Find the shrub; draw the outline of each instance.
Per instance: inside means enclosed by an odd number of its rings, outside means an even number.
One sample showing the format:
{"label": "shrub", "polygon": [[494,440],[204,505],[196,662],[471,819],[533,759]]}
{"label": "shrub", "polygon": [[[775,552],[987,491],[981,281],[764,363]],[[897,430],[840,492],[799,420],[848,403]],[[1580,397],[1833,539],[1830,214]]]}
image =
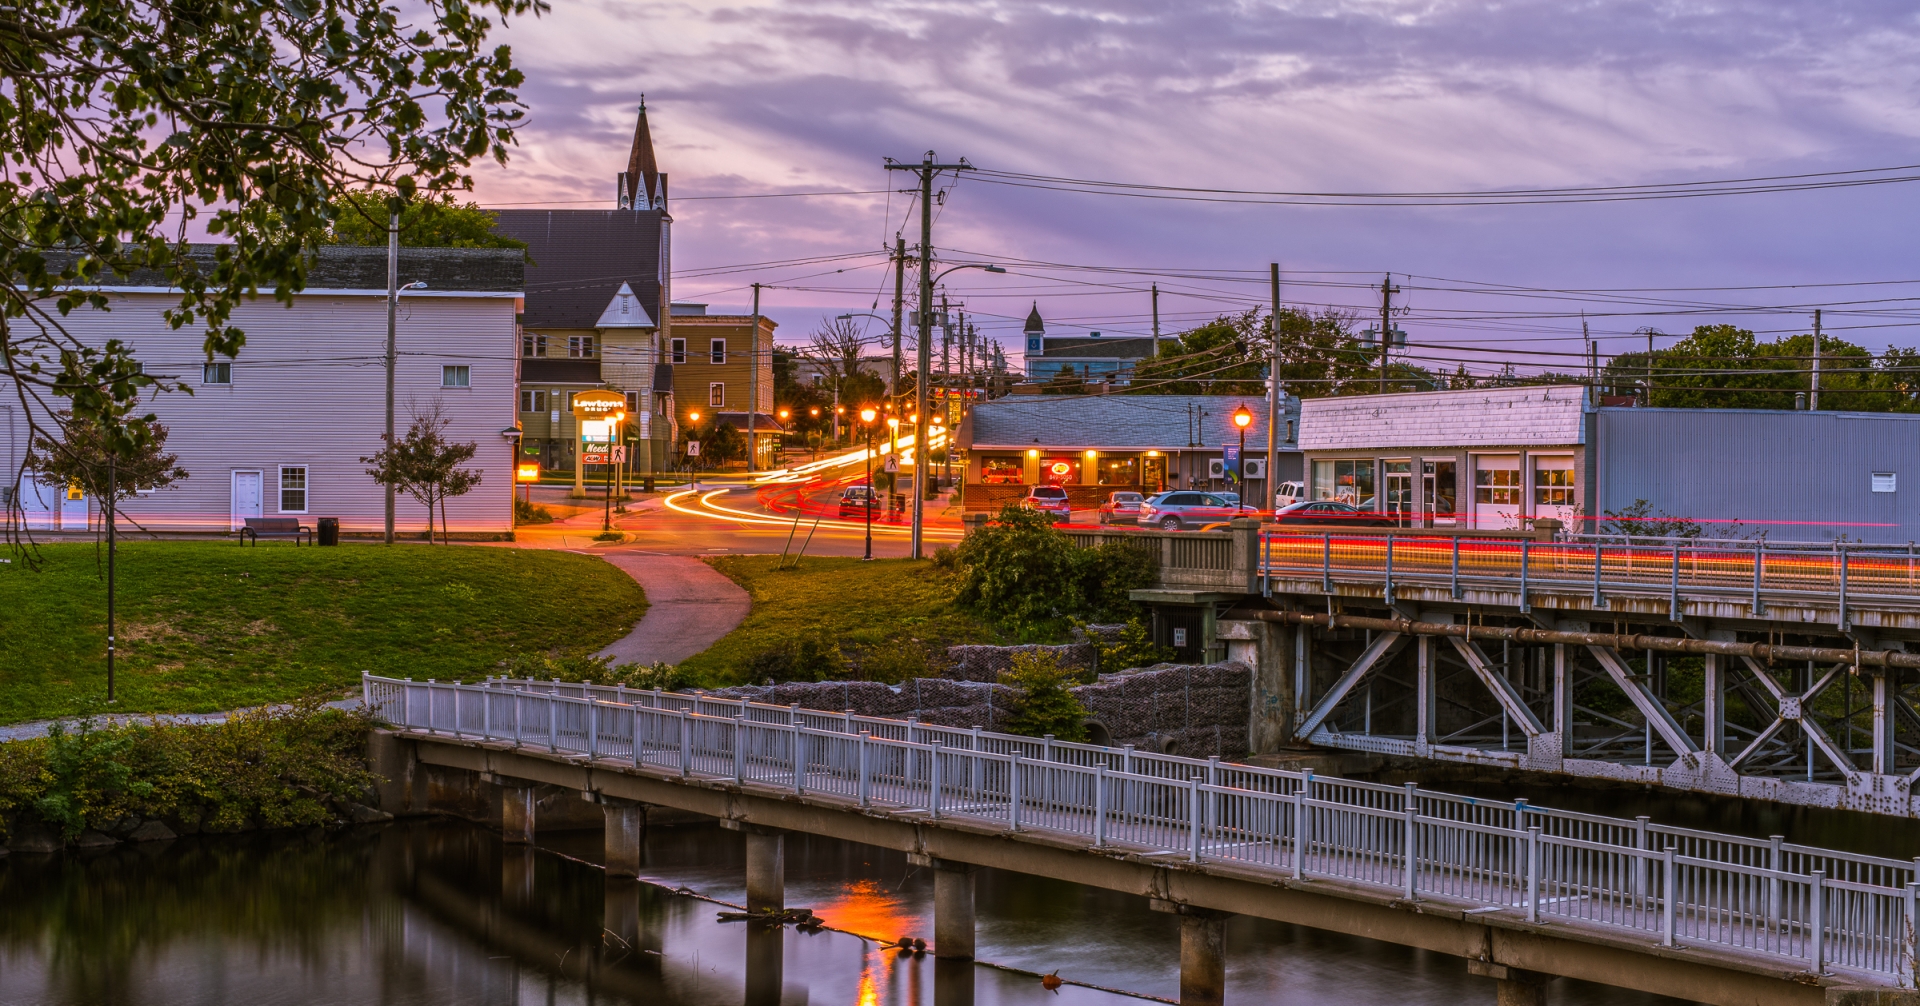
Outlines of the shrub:
{"label": "shrub", "polygon": [[191,821],[210,831],[235,831],[258,823],[268,827],[314,826],[336,822],[344,806],[361,800],[376,780],[364,763],[368,717],[324,706],[319,698],[306,698],[287,707],[242,712],[219,724],[145,723],[99,726],[84,721],[71,730],[56,726],[46,737],[0,744],[0,825],[26,810],[71,839],[87,829],[105,829],[129,815]]}
{"label": "shrub", "polygon": [[621,684],[635,689],[676,691],[701,686],[696,676],[664,662],[614,665],[611,657],[586,655],[553,656],[529,653],[517,653],[500,664],[503,675],[507,678],[570,682],[586,682],[612,686]]}
{"label": "shrub", "polygon": [[818,633],[787,641],[762,651],[748,659],[747,670],[748,680],[755,683],[771,680],[775,683],[790,682],[816,682],[844,678],[848,670],[848,662],[838,645]]}
{"label": "shrub", "polygon": [[1094,640],[1099,654],[1098,666],[1101,671],[1118,671],[1149,666],[1174,659],[1174,650],[1154,644],[1144,622],[1136,617],[1128,620],[1122,628],[1116,641],[1110,645]]}
{"label": "shrub", "polygon": [[1010,669],[1001,675],[1001,682],[1017,689],[1003,726],[1007,732],[1034,737],[1051,734],[1057,739],[1067,741],[1084,741],[1087,733],[1085,723],[1088,712],[1068,689],[1073,673],[1059,666],[1058,658],[1053,652],[1034,651],[1014,654]]}
{"label": "shrub", "polygon": [[936,676],[940,660],[927,644],[915,639],[885,641],[867,649],[859,656],[858,671],[863,680],[894,684],[910,679]]}
{"label": "shrub", "polygon": [[516,497],[514,502],[515,524],[535,524],[552,522],[554,518],[549,510],[544,505],[534,504],[520,497]]}
{"label": "shrub", "polygon": [[1136,615],[1138,610],[1128,597],[1129,591],[1150,585],[1154,572],[1153,559],[1145,552],[1117,542],[1089,550],[1078,548],[1041,513],[1010,505],[989,525],[968,535],[956,549],[953,561],[960,569],[956,600],[1014,632],[1029,637],[1044,634],[1067,618],[1105,618],[1119,620]]}

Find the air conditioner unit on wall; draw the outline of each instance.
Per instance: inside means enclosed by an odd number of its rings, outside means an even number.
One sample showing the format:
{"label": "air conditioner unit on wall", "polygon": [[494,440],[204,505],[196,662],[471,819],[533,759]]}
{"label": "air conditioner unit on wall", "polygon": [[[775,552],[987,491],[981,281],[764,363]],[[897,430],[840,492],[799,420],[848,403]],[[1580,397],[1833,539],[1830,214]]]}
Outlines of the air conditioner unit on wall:
{"label": "air conditioner unit on wall", "polygon": [[1220,459],[1210,459],[1208,463],[1209,478],[1218,480],[1226,478],[1226,468],[1224,460]]}
{"label": "air conditioner unit on wall", "polygon": [[1244,478],[1250,480],[1266,478],[1265,467],[1265,458],[1247,458],[1242,461]]}

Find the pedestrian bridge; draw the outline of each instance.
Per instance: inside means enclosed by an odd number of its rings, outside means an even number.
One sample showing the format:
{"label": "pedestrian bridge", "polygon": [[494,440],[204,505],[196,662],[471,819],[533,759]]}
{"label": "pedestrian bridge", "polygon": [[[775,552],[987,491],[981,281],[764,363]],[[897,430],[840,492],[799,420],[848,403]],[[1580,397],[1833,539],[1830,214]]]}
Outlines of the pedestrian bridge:
{"label": "pedestrian bridge", "polygon": [[710,815],[747,834],[749,908],[782,906],[782,834],[793,830],[902,850],[936,871],[936,955],[973,956],[971,868],[984,865],[1140,894],[1182,917],[1182,1002],[1219,1003],[1224,980],[1221,922],[1235,912],[1451,953],[1496,983],[1500,1003],[1544,1003],[1544,985],[1560,975],[1718,1004],[1920,1001],[1847,998],[1846,989],[1911,990],[1915,982],[1916,863],[1544,808],[1248,766],[888,719],[616,687],[494,680],[475,685],[364,677],[366,706],[395,729],[377,766],[402,809],[428,809],[460,786],[493,788],[507,836],[531,837],[531,783],[568,787],[606,805],[609,872],[637,870],[635,805],[657,805]]}

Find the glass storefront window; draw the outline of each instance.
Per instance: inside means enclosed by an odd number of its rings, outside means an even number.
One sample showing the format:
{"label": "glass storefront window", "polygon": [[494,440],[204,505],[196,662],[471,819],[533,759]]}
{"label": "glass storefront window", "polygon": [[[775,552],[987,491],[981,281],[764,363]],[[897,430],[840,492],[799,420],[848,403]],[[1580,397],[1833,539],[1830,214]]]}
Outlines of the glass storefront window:
{"label": "glass storefront window", "polygon": [[1024,482],[1024,462],[1019,456],[1011,457],[983,457],[981,461],[981,483],[986,484],[1019,484]]}
{"label": "glass storefront window", "polygon": [[1370,459],[1333,459],[1313,461],[1313,499],[1345,502],[1366,509],[1374,508],[1374,462]]}
{"label": "glass storefront window", "polygon": [[1475,490],[1477,503],[1499,505],[1518,505],[1521,501],[1520,473],[1518,469],[1483,469],[1475,471]]}
{"label": "glass storefront window", "polygon": [[1534,486],[1535,502],[1536,506],[1575,506],[1575,474],[1570,459],[1541,459],[1537,464]]}
{"label": "glass storefront window", "polygon": [[1385,491],[1386,512],[1393,514],[1406,514],[1412,511],[1414,498],[1412,476],[1412,462],[1407,460],[1391,460],[1383,462]]}
{"label": "glass storefront window", "polygon": [[1455,512],[1456,489],[1455,478],[1455,461],[1423,461],[1424,492],[1426,509],[1437,519],[1451,518]]}
{"label": "glass storefront window", "polygon": [[1139,462],[1137,458],[1122,458],[1102,457],[1098,459],[1098,484],[1103,485],[1131,486],[1140,484],[1139,475]]}

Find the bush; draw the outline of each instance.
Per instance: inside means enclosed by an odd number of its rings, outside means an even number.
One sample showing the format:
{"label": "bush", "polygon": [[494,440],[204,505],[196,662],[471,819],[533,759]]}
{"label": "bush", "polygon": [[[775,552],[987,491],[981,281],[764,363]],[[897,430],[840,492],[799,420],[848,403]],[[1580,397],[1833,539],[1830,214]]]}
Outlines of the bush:
{"label": "bush", "polygon": [[1129,591],[1151,585],[1154,573],[1153,559],[1145,552],[1117,542],[1089,550],[1079,548],[1042,513],[1010,505],[989,525],[968,535],[955,551],[953,561],[960,570],[956,600],[1014,632],[1029,637],[1045,634],[1067,618],[1125,620],[1139,612],[1128,596]]}
{"label": "bush", "polygon": [[818,633],[788,641],[762,651],[748,659],[747,670],[748,681],[755,683],[767,681],[778,683],[793,681],[802,682],[817,682],[844,678],[848,670],[848,662],[838,645]]}
{"label": "bush", "polygon": [[545,681],[584,682],[613,686],[617,685],[646,690],[678,691],[701,686],[697,676],[666,663],[612,665],[612,658],[603,656],[573,655],[556,657],[538,654],[518,653],[500,664],[504,677]]}
{"label": "bush", "polygon": [[102,727],[85,720],[70,730],[57,725],[43,738],[0,744],[0,827],[25,810],[71,839],[88,829],[106,829],[130,815],[190,822],[208,831],[237,831],[257,824],[273,828],[333,824],[345,806],[360,801],[376,781],[364,762],[368,717],[324,706],[316,697],[286,707],[238,713],[222,724],[141,723]]}
{"label": "bush", "polygon": [[1103,672],[1145,667],[1171,660],[1175,657],[1174,650],[1154,644],[1144,622],[1137,617],[1127,621],[1120,631],[1118,640],[1110,645],[1094,640],[1098,651],[1098,667]]}
{"label": "bush", "polygon": [[554,518],[551,513],[544,505],[534,504],[516,495],[514,502],[515,524],[535,524],[552,522]]}
{"label": "bush", "polygon": [[1072,672],[1061,668],[1056,654],[1044,651],[1030,651],[1013,655],[1010,670],[1001,675],[1001,683],[1012,686],[1017,690],[1004,723],[1005,732],[1034,737],[1052,734],[1057,740],[1085,741],[1087,711],[1067,688],[1073,677]]}
{"label": "bush", "polygon": [[858,671],[862,680],[893,684],[915,678],[937,677],[942,658],[928,644],[916,639],[887,641],[868,648],[859,656]]}

